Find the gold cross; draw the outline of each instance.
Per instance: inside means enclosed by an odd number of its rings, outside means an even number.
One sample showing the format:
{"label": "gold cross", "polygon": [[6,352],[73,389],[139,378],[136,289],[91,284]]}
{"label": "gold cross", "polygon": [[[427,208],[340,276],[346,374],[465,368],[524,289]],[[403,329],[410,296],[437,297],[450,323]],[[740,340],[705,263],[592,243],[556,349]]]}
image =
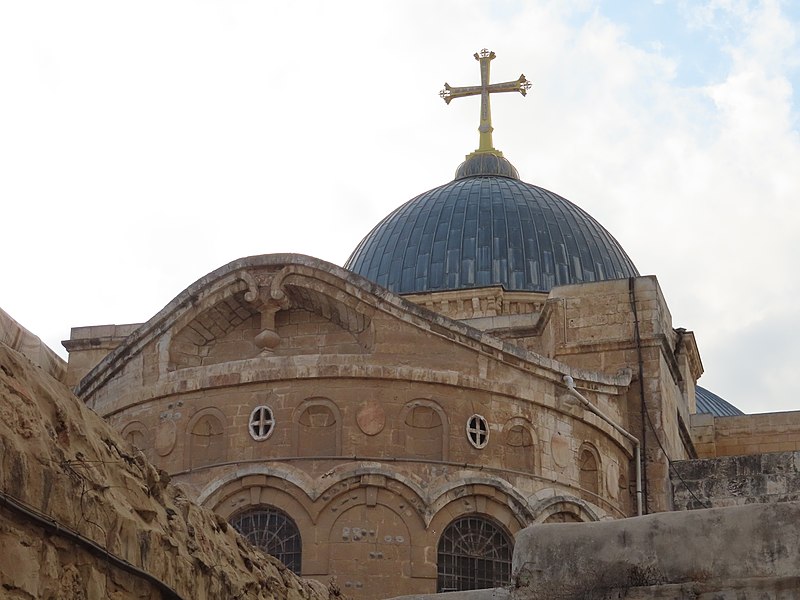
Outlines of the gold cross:
{"label": "gold cross", "polygon": [[479,131],[480,135],[479,147],[476,152],[487,152],[500,155],[503,154],[493,147],[492,136],[493,128],[491,122],[490,99],[490,93],[519,91],[524,97],[532,85],[522,74],[517,81],[489,84],[490,62],[497,55],[492,51],[484,49],[474,54],[474,58],[479,61],[481,74],[481,86],[453,87],[446,83],[439,94],[448,105],[453,98],[477,95],[481,95],[481,111]]}

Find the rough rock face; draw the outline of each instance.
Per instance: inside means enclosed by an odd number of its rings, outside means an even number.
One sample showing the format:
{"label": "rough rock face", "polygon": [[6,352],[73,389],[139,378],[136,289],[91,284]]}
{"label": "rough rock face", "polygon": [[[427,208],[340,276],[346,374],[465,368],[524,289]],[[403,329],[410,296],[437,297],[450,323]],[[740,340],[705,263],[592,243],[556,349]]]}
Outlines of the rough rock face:
{"label": "rough rock face", "polygon": [[0,594],[0,599],[85,599],[250,599],[323,600],[339,595],[318,583],[301,580],[276,560],[252,548],[224,520],[188,501],[179,489],[169,485],[167,475],[151,466],[141,453],[137,453],[99,417],[88,409],[66,388],[20,354],[0,342]]}

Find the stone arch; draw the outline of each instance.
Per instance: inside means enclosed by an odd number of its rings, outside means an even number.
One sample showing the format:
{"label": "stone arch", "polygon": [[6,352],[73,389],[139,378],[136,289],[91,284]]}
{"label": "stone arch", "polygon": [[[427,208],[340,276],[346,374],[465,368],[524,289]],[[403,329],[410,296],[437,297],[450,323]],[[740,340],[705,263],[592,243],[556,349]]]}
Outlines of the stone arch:
{"label": "stone arch", "polygon": [[511,572],[513,548],[513,537],[504,526],[489,515],[477,514],[470,514],[456,517],[444,528],[437,544],[437,593],[503,587],[511,583]]}
{"label": "stone arch", "polygon": [[315,480],[307,473],[295,467],[285,463],[277,464],[240,464],[218,476],[201,490],[197,497],[196,503],[209,507],[223,514],[218,507],[229,496],[240,489],[255,486],[267,486],[268,482],[281,481],[289,485],[294,498],[300,498],[314,500],[319,494],[315,492]]}
{"label": "stone arch", "polygon": [[503,433],[503,464],[506,468],[540,475],[541,469],[541,462],[538,456],[538,441],[534,427],[530,421],[521,417],[515,417],[508,420],[504,426]]}
{"label": "stone arch", "polygon": [[142,451],[149,458],[152,454],[152,439],[149,430],[145,424],[140,421],[131,421],[124,426],[121,431],[122,437],[135,448]]}
{"label": "stone arch", "polygon": [[266,473],[259,473],[255,470],[243,473],[238,469],[221,485],[200,496],[201,504],[211,509],[227,519],[237,513],[250,508],[268,504],[282,510],[293,518],[301,529],[313,526],[315,522],[314,514],[310,507],[312,503],[305,490],[271,469]]}
{"label": "stone arch", "polygon": [[222,484],[216,483],[200,495],[199,502],[212,510],[230,522],[235,516],[267,506],[279,510],[290,518],[298,530],[301,542],[302,566],[303,572],[314,572],[314,565],[318,563],[314,532],[316,517],[312,502],[305,489],[292,481],[294,470],[282,471],[262,467],[255,469],[236,469]]}
{"label": "stone arch", "polygon": [[431,400],[425,399],[416,399],[407,403],[400,412],[400,438],[406,457],[434,460],[448,460],[449,452],[449,422],[446,414],[439,404]]}
{"label": "stone arch", "polygon": [[[259,313],[255,307],[248,299],[250,292],[246,290],[238,290],[238,286],[230,286],[204,299],[196,311],[186,315],[175,327],[167,349],[168,371],[219,363],[235,359],[250,358],[259,354],[253,340],[259,326]],[[235,330],[240,333],[231,336]]]}
{"label": "stone arch", "polygon": [[340,456],[342,451],[341,444],[342,417],[339,409],[335,403],[328,398],[320,397],[313,397],[304,401],[295,409],[292,419],[292,445],[297,456]]}
{"label": "stone arch", "polygon": [[534,507],[535,514],[534,523],[571,522],[588,522],[601,520],[595,509],[587,503],[579,498],[566,495],[557,495],[549,498],[539,503]]}
{"label": "stone arch", "polygon": [[438,516],[451,509],[458,513],[487,512],[488,503],[498,503],[502,508],[502,517],[495,515],[514,532],[532,522],[534,514],[527,499],[513,486],[508,481],[482,473],[459,472],[459,481],[450,482],[434,488],[430,492],[431,501],[428,509],[432,515],[429,521],[429,528],[443,527],[441,523],[435,524]]}
{"label": "stone arch", "polygon": [[187,466],[189,470],[223,463],[226,459],[226,441],[224,433],[226,420],[223,412],[215,407],[207,407],[196,412],[187,424],[188,445],[187,460]]}
{"label": "stone arch", "polygon": [[[424,550],[428,536],[425,525],[424,514],[426,507],[416,491],[390,475],[369,472],[340,479],[320,496],[319,517],[316,529],[318,539],[327,539],[329,543],[320,545],[320,572],[339,577],[339,585],[346,591],[351,590],[361,597],[375,598],[384,596],[389,589],[394,594],[406,595],[413,593],[412,578],[436,575]],[[404,576],[397,580],[398,570]],[[340,576],[346,571],[348,578]]]}
{"label": "stone arch", "polygon": [[581,446],[577,455],[578,459],[579,479],[580,488],[591,495],[592,500],[601,493],[602,470],[600,456],[596,448],[590,442],[584,442]]}

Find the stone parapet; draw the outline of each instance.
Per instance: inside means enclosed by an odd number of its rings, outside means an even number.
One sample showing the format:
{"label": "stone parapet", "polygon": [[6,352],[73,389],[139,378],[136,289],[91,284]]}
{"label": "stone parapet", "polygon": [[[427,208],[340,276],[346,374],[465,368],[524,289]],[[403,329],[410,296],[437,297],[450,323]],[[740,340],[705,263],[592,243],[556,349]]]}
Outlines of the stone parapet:
{"label": "stone parapet", "polygon": [[800,502],[760,504],[685,512],[662,513],[620,520],[591,523],[533,525],[517,534],[513,563],[514,578],[510,598],[514,600],[539,600],[591,598],[702,598],[706,600],[725,598],[795,598],[800,570],[800,538],[795,530],[800,514]]}
{"label": "stone parapet", "polygon": [[706,458],[780,452],[791,452],[800,450],[800,411],[786,411],[788,412],[765,413],[749,415],[716,417],[703,414],[691,415],[691,433],[696,446],[699,458]]}

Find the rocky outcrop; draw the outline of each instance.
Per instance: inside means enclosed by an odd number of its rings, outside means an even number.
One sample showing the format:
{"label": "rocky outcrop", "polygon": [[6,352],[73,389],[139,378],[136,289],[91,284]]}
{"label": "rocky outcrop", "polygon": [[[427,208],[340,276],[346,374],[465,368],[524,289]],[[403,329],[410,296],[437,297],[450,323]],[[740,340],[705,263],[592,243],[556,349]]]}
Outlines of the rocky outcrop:
{"label": "rocky outcrop", "polygon": [[63,385],[18,352],[0,342],[0,593],[0,597],[16,600],[41,599],[77,600],[84,599],[248,599],[322,600],[339,595],[321,584],[299,579],[275,559],[256,551],[220,517],[193,504],[139,453],[121,439],[102,419],[88,409]]}
{"label": "rocky outcrop", "polygon": [[29,331],[15,320],[0,307],[0,343],[22,354],[51,377],[63,382],[66,378],[67,366],[66,362],[44,343],[40,338]]}

